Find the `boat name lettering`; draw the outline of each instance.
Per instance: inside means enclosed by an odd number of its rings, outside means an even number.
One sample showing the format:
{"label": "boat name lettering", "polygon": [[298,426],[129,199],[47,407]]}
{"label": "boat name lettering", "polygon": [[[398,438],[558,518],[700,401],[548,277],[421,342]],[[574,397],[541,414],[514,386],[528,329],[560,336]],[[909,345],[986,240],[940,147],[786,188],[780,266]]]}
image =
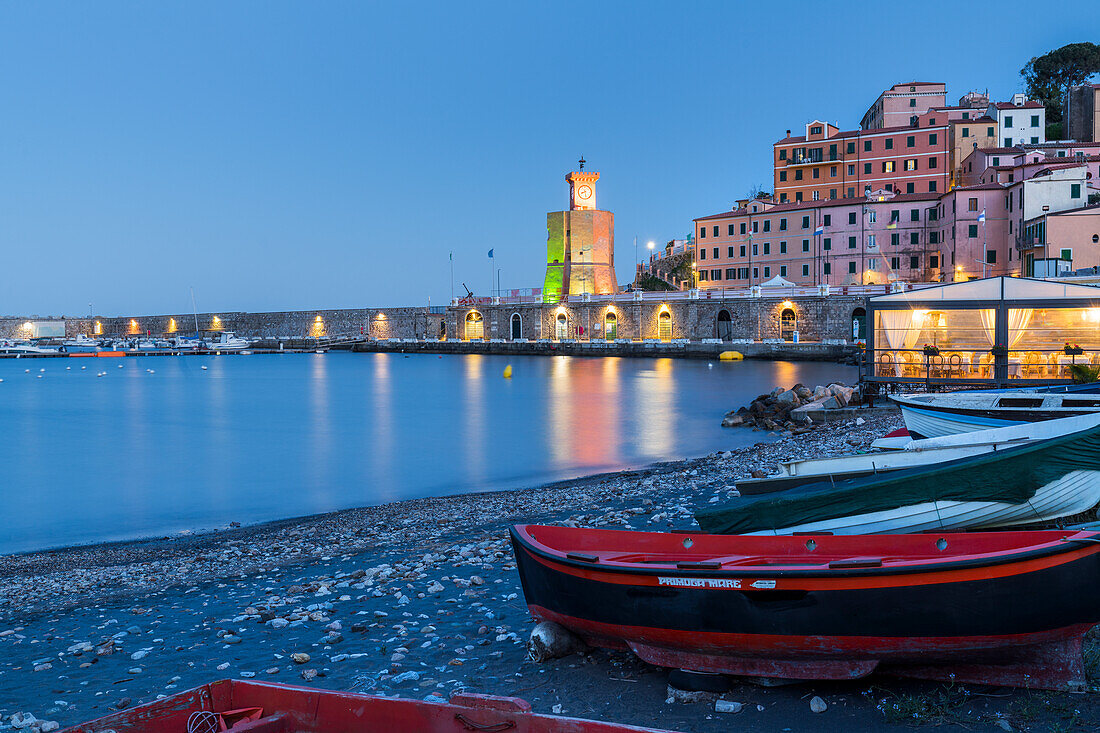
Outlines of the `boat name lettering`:
{"label": "boat name lettering", "polygon": [[[663,577],[659,577],[659,585],[666,586],[739,589],[743,587],[743,581],[740,579],[704,578]],[[756,581],[751,586],[758,588],[775,588],[775,581]]]}

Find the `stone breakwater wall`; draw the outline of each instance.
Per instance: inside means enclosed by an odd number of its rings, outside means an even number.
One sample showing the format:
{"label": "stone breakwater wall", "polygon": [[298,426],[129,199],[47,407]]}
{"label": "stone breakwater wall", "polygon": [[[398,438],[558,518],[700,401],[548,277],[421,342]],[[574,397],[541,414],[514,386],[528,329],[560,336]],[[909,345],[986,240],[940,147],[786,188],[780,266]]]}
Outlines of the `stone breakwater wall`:
{"label": "stone breakwater wall", "polygon": [[458,305],[432,309],[422,307],[337,309],[254,313],[235,311],[176,314],[104,316],[72,318],[0,318],[0,339],[36,336],[30,324],[63,324],[66,337],[82,334],[107,336],[185,334],[201,331],[230,331],[249,338],[349,337],[371,339],[469,340],[474,339],[513,341],[615,339],[637,340],[654,339],[699,341],[778,340],[797,329],[801,341],[852,340],[854,318],[863,316],[866,306],[864,297],[838,295],[803,297],[713,298],[704,296],[694,300],[594,300],[590,302]]}

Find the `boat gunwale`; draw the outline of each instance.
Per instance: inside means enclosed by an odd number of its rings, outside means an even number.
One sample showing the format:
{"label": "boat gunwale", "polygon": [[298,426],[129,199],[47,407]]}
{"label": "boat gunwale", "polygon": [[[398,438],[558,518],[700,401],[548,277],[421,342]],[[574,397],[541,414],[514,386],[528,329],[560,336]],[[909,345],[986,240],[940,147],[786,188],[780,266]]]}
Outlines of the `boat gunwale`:
{"label": "boat gunwale", "polygon": [[[1006,551],[963,556],[957,560],[943,560],[934,558],[910,561],[903,565],[862,568],[836,568],[806,565],[796,570],[788,567],[782,569],[766,565],[747,565],[732,569],[690,569],[677,567],[675,560],[659,567],[656,563],[643,565],[613,564],[607,561],[586,562],[571,560],[562,552],[550,548],[519,529],[553,525],[517,524],[510,527],[511,539],[533,555],[561,565],[591,571],[595,569],[611,573],[650,576],[667,576],[731,578],[757,577],[762,578],[838,578],[921,574],[1007,565],[1064,554],[1077,552],[1083,556],[1100,552],[1100,531],[1078,530],[1057,540],[1029,546],[1020,552]],[[698,536],[730,538],[740,535],[709,535],[698,532]],[[809,533],[799,533],[798,539],[808,539],[816,535]],[[594,532],[615,532],[619,530],[588,529]],[[945,536],[978,533],[946,532]],[[830,534],[822,534],[817,536],[832,538],[838,536]],[[875,537],[885,538],[891,535],[882,534]],[[1089,551],[1088,544],[1097,545]],[[1052,530],[1033,530],[1047,532]]]}

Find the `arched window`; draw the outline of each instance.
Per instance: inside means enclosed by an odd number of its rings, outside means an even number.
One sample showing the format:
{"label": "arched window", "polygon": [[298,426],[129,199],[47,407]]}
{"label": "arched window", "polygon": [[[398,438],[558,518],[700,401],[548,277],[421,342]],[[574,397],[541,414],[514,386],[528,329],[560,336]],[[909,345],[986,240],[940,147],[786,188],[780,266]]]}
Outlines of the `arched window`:
{"label": "arched window", "polygon": [[718,312],[716,327],[716,337],[722,341],[732,341],[732,323],[731,316],[728,310],[723,309]]}
{"label": "arched window", "polygon": [[852,339],[857,341],[866,339],[867,328],[866,317],[866,312],[864,308],[860,307],[855,309],[852,314]]}
{"label": "arched window", "polygon": [[795,313],[792,309],[788,308],[781,311],[780,322],[780,338],[787,341],[793,340],[796,327],[796,318]]}
{"label": "arched window", "polygon": [[670,341],[672,337],[672,323],[671,314],[666,310],[660,313],[658,317],[658,338],[662,341]]}
{"label": "arched window", "polygon": [[562,340],[568,338],[568,320],[566,314],[559,312],[556,317],[556,326],[555,335],[558,340]]}
{"label": "arched window", "polygon": [[484,338],[484,327],[482,315],[476,311],[471,311],[466,315],[465,322],[465,340],[479,340]]}
{"label": "arched window", "polygon": [[605,315],[604,331],[605,339],[612,340],[617,338],[617,316],[613,311],[608,310]]}
{"label": "arched window", "polygon": [[514,340],[522,338],[522,319],[519,313],[514,313],[511,317],[511,338]]}
{"label": "arched window", "polygon": [[446,320],[439,320],[438,338],[441,340],[446,340]]}

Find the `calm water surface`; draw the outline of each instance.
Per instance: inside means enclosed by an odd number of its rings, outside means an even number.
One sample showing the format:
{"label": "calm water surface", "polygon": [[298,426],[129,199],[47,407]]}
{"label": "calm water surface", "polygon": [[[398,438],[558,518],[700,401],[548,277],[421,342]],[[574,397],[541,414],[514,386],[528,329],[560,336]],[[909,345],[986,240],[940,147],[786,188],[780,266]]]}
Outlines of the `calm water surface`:
{"label": "calm water surface", "polygon": [[[0,360],[0,418],[5,429],[0,451],[3,479],[0,497],[0,554],[224,526],[231,521],[249,523],[424,496],[515,487],[728,449],[762,440],[758,432],[720,429],[721,414],[776,386],[855,378],[855,369],[833,364],[747,361],[731,363],[670,359],[457,356],[333,353],[300,355]],[[514,365],[513,379],[501,378],[507,363]]]}

